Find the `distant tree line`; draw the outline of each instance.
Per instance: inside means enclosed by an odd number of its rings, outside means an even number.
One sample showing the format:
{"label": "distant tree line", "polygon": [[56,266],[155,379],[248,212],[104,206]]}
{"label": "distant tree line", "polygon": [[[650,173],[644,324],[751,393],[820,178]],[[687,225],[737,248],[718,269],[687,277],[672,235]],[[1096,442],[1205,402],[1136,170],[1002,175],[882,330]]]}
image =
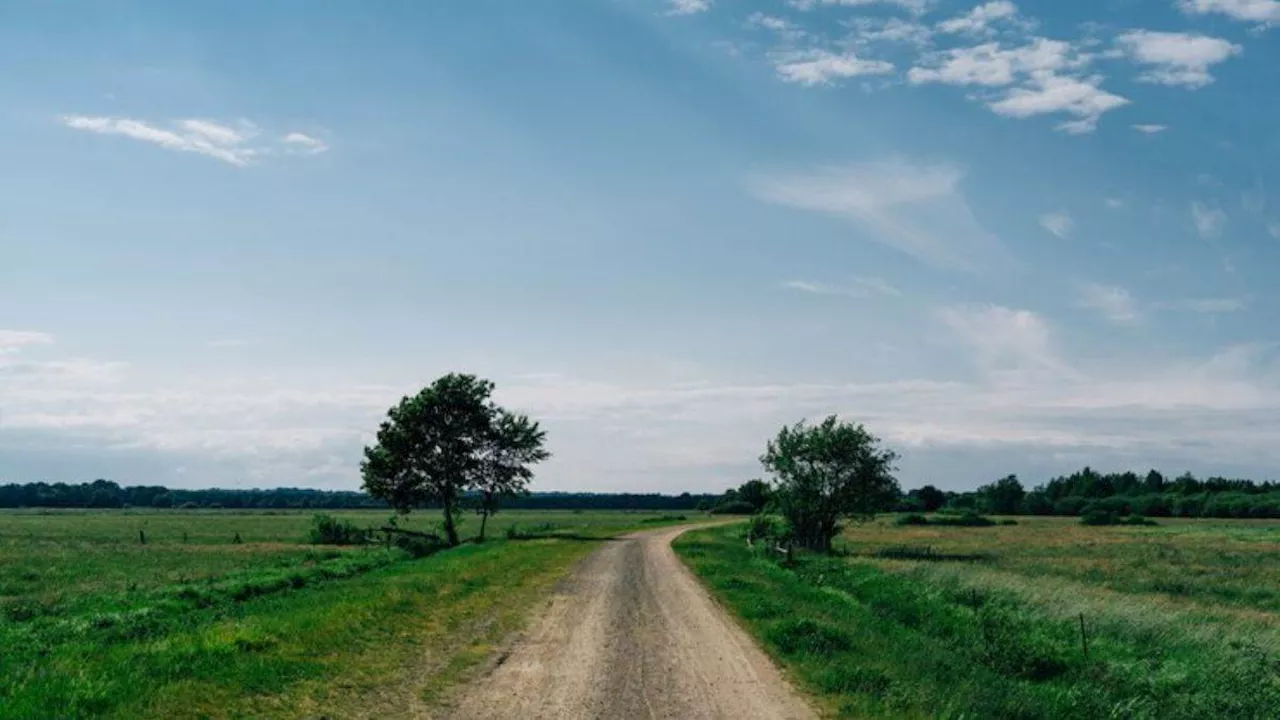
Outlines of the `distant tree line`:
{"label": "distant tree line", "polygon": [[[290,488],[260,489],[173,489],[160,486],[122,486],[114,481],[100,480],[76,484],[42,482],[0,485],[0,508],[125,508],[251,509],[388,509],[388,504],[361,492]],[[528,495],[509,499],[502,504],[507,509],[553,510],[672,510],[688,511],[718,506],[723,496],[716,494],[598,493],[534,492]],[[478,503],[478,496],[469,492],[462,499],[463,507],[471,507]],[[436,504],[426,503],[423,508],[436,509]]]}
{"label": "distant tree line", "polygon": [[1218,477],[1200,479],[1189,473],[1171,478],[1154,469],[1142,475],[1134,472],[1105,473],[1087,467],[1070,475],[1060,476],[1027,491],[1015,474],[968,492],[945,492],[929,485],[907,492],[896,505],[895,510],[911,512],[929,512],[945,508],[1001,514],[1076,516],[1101,511],[1117,514],[1157,517],[1280,518],[1280,483]]}

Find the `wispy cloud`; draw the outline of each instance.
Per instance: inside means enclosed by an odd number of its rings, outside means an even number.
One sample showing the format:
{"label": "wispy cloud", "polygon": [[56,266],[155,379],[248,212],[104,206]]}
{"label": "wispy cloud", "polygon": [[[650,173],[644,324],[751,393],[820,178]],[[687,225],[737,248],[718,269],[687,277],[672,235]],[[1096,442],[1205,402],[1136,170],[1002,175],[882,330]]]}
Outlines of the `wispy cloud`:
{"label": "wispy cloud", "polygon": [[1073,220],[1069,213],[1064,210],[1043,214],[1038,219],[1041,226],[1047,231],[1060,238],[1065,239],[1069,236],[1073,227]]}
{"label": "wispy cloud", "polygon": [[329,149],[328,144],[319,139],[300,132],[291,132],[282,137],[282,143],[290,149],[303,154],[313,155],[325,152]]}
{"label": "wispy cloud", "polygon": [[1264,24],[1280,24],[1280,1],[1274,0],[1180,0],[1179,7],[1188,14],[1221,14],[1239,21],[1252,22]]}
{"label": "wispy cloud", "polygon": [[1130,127],[1135,130],[1142,133],[1150,135],[1161,133],[1167,129],[1167,126],[1159,124],[1135,124]]}
{"label": "wispy cloud", "polygon": [[712,6],[712,0],[669,0],[669,9],[667,14],[672,15],[690,15],[708,11]]}
{"label": "wispy cloud", "polygon": [[1201,238],[1208,240],[1220,237],[1227,222],[1227,217],[1224,211],[1217,207],[1213,207],[1195,200],[1191,205],[1191,213],[1194,225]]}
{"label": "wispy cloud", "polygon": [[1130,103],[1128,99],[1103,90],[1100,86],[1101,76],[1079,74],[1092,60],[1068,42],[1038,37],[1019,47],[1007,48],[993,42],[926,55],[919,64],[908,71],[908,81],[914,84],[932,83],[993,88],[1010,88],[1002,93],[974,96],[984,99],[989,109],[1002,116],[1020,118],[1049,114],[1065,113],[1074,117],[1059,124],[1058,129],[1075,135],[1092,132],[1103,114]]}
{"label": "wispy cloud", "polygon": [[834,80],[869,75],[881,75],[892,73],[894,69],[893,64],[882,60],[868,60],[857,57],[852,51],[838,54],[825,50],[817,50],[792,51],[773,53],[770,57],[774,64],[779,77],[785,81],[811,86],[830,84]]}
{"label": "wispy cloud", "polygon": [[783,286],[789,289],[812,294],[840,296],[863,299],[879,296],[896,297],[901,297],[903,293],[883,279],[875,277],[856,277],[846,283],[831,283],[797,280],[786,281]]}
{"label": "wispy cloud", "polygon": [[1145,82],[1196,89],[1212,83],[1214,79],[1209,71],[1212,66],[1242,52],[1243,48],[1223,39],[1191,33],[1136,30],[1120,35],[1116,43],[1136,62],[1149,68],[1138,78]]}
{"label": "wispy cloud", "polygon": [[[216,159],[238,167],[244,167],[276,151],[271,145],[255,142],[261,132],[256,124],[243,120],[229,125],[205,119],[184,119],[173,122],[166,127],[146,121],[122,117],[67,115],[59,119],[62,124],[73,129],[105,135],[116,135],[149,143],[168,150],[193,153]],[[289,133],[280,142],[280,148],[295,150],[302,148],[310,155],[329,149],[326,144],[300,133]]]}
{"label": "wispy cloud", "polygon": [[1109,197],[1104,199],[1105,206],[1114,210],[1122,209],[1125,205],[1124,200],[1117,198]]}
{"label": "wispy cloud", "polygon": [[827,213],[850,220],[872,240],[895,248],[936,266],[973,270],[1002,253],[999,241],[980,226],[960,189],[963,172],[957,167],[946,164],[917,164],[900,159],[822,168],[811,172],[762,176],[748,179],[748,187],[753,194],[767,202],[799,209]]}
{"label": "wispy cloud", "polygon": [[1280,239],[1280,221],[1268,224],[1267,229],[1270,235],[1274,238]]}
{"label": "wispy cloud", "polygon": [[226,339],[219,339],[211,340],[206,342],[206,347],[217,349],[224,349],[244,347],[250,344],[247,340],[231,338]]}
{"label": "wispy cloud", "polygon": [[1092,283],[1085,283],[1078,288],[1078,301],[1079,306],[1099,312],[1111,323],[1118,325],[1135,325],[1141,323],[1142,315],[1130,293],[1123,288]]}
{"label": "wispy cloud", "polygon": [[53,336],[47,333],[32,331],[8,330],[0,329],[0,353],[11,351],[27,346],[36,345],[48,345],[54,342]]}
{"label": "wispy cloud", "polygon": [[927,11],[930,6],[935,0],[786,0],[789,6],[799,10],[806,11],[821,6],[858,7],[867,7],[877,5],[885,5],[896,6],[917,15],[922,14]]}
{"label": "wispy cloud", "polygon": [[939,23],[936,28],[941,32],[951,33],[988,34],[994,32],[994,25],[1004,22],[1016,20],[1018,13],[1017,6],[1008,0],[994,0],[973,8],[967,13]]}

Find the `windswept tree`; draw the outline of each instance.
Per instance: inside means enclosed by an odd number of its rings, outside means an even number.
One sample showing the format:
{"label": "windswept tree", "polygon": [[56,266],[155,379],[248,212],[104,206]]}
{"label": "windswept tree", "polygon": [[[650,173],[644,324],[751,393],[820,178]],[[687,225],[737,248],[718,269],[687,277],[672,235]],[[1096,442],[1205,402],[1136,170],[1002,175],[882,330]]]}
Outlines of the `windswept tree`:
{"label": "windswept tree", "polygon": [[901,492],[893,474],[897,453],[880,446],[880,441],[859,424],[841,422],[834,414],[815,426],[802,422],[781,429],[776,438],[769,442],[761,462],[776,480],[775,501],[780,511],[787,520],[796,543],[812,550],[829,551],[832,540],[839,531],[839,519],[846,516],[869,517],[891,505]]}
{"label": "windswept tree", "polygon": [[534,475],[528,466],[550,458],[550,453],[544,449],[545,432],[525,415],[517,415],[498,408],[494,415],[490,433],[482,447],[480,468],[473,488],[479,495],[478,513],[482,516],[479,537],[483,541],[488,518],[499,511],[501,500],[527,494],[527,485]]}
{"label": "windswept tree", "polygon": [[[457,516],[464,493],[491,485],[495,498],[522,489],[532,475],[525,465],[547,457],[530,450],[530,443],[540,449],[545,435],[525,417],[511,415],[492,402],[493,383],[467,374],[448,374],[414,396],[406,397],[388,411],[388,416],[379,429],[375,445],[366,448],[361,468],[365,491],[402,512],[434,503],[442,508],[447,541],[452,547],[458,544]],[[514,451],[505,446],[509,440],[521,443]]]}

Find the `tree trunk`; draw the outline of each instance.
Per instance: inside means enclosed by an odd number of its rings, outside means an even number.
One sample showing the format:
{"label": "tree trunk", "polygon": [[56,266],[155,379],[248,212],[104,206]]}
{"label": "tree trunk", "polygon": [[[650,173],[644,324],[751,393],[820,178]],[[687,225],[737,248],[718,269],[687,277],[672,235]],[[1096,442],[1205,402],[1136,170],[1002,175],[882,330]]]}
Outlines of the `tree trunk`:
{"label": "tree trunk", "polygon": [[450,547],[455,547],[460,544],[456,527],[454,520],[452,503],[446,498],[443,509],[445,522],[445,529],[448,543]]}
{"label": "tree trunk", "polygon": [[485,529],[489,515],[489,513],[487,510],[481,513],[482,517],[482,520],[479,532],[479,539],[482,543],[485,538]]}

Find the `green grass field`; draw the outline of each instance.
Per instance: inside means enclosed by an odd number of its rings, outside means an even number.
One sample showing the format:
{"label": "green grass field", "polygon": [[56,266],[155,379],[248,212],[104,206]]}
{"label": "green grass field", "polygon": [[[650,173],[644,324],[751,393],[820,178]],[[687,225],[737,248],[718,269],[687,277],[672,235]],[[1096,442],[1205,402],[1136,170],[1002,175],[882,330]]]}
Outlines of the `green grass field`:
{"label": "green grass field", "polygon": [[1019,518],[1017,525],[980,528],[893,525],[891,517],[847,529],[838,544],[844,557],[800,556],[794,568],[785,568],[767,552],[747,547],[740,526],[690,532],[676,542],[677,551],[762,643],[832,714],[851,717],[1028,718],[1274,718],[1280,716],[1280,521],[1167,520],[1154,527],[1084,527],[1072,518]]}
{"label": "green grass field", "polygon": [[[395,547],[319,547],[305,543],[312,512],[162,511],[0,511],[0,700],[0,717],[384,717],[410,714],[488,655],[495,642],[519,627],[537,600],[602,538],[627,530],[675,522],[668,514],[608,512],[507,512],[489,521],[489,540],[415,560]],[[388,512],[333,512],[362,526],[383,524]],[[422,512],[400,522],[402,528],[428,530],[438,522],[438,513]],[[506,541],[505,530],[514,524],[548,538]],[[478,519],[467,518],[464,537],[478,530]]]}

